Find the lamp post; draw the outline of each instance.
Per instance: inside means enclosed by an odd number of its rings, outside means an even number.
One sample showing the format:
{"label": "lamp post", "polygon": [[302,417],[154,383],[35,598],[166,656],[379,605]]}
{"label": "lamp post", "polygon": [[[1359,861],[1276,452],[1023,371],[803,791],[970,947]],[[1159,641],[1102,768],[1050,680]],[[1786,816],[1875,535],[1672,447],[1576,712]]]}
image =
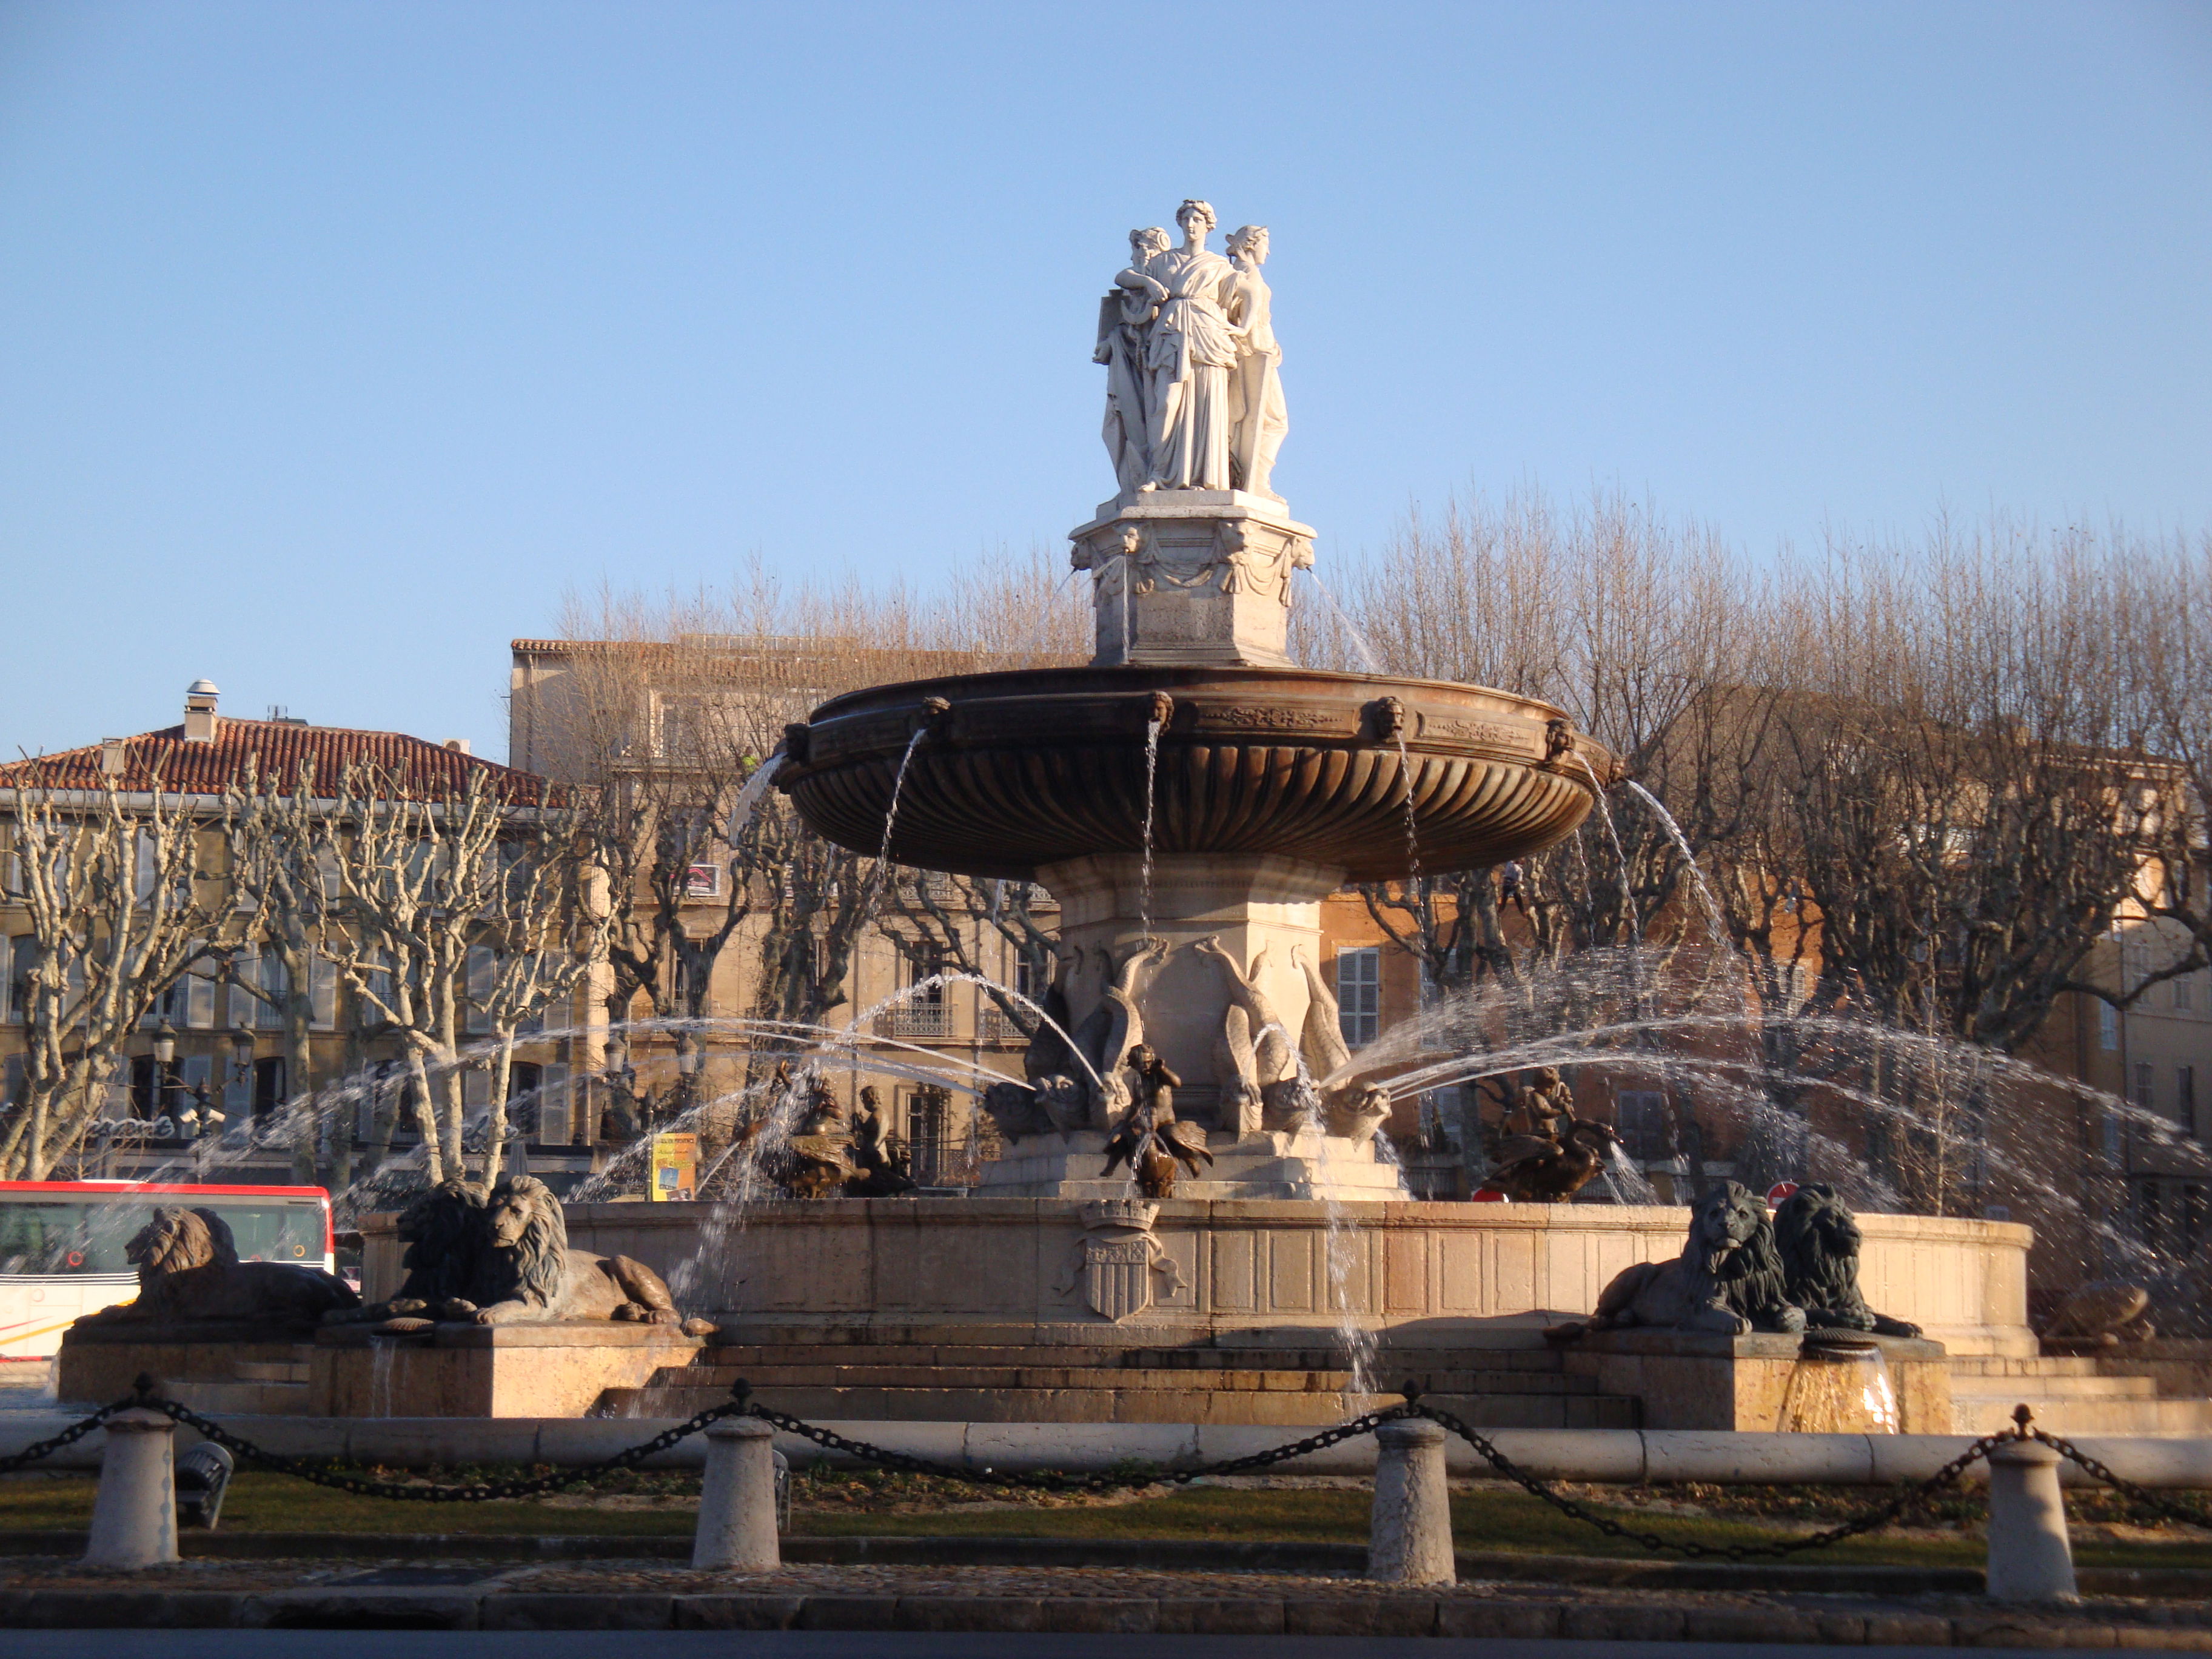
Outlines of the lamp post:
{"label": "lamp post", "polygon": [[676,1057],[678,1077],[672,1117],[679,1118],[692,1108],[702,1057],[696,1037],[688,1030],[678,1032]]}
{"label": "lamp post", "polygon": [[[250,1083],[254,1066],[256,1041],[253,1032],[241,1022],[229,1033],[231,1077],[242,1083]],[[251,1109],[251,1097],[248,1094],[249,1113]]]}
{"label": "lamp post", "polygon": [[617,1030],[611,1032],[606,1042],[602,1077],[611,1096],[623,1103],[635,1124],[638,1119],[635,1086],[636,1075],[630,1064],[629,1042],[625,1032]]}
{"label": "lamp post", "polygon": [[225,1115],[210,1098],[207,1086],[186,1085],[174,1068],[177,1045],[175,1029],[166,1018],[156,1028],[154,1052],[156,1066],[156,1117],[165,1115],[160,1109],[171,1091],[191,1095],[194,1104],[173,1112],[173,1123],[181,1138],[192,1142],[196,1181],[204,1176],[206,1139],[225,1120]]}

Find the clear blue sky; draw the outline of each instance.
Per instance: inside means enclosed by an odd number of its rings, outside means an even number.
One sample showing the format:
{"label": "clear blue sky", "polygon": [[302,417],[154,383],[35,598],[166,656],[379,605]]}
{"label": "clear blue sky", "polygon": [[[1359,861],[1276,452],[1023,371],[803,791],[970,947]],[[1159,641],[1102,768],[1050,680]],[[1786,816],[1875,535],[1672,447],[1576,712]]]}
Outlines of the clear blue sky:
{"label": "clear blue sky", "polygon": [[1830,523],[1911,532],[1941,507],[2168,528],[2212,525],[2212,6],[2136,4],[902,6],[11,1],[0,8],[0,750],[62,747],[173,721],[187,681],[212,676],[231,712],[402,729],[502,753],[507,639],[549,628],[565,585],[711,581],[752,551],[783,570],[933,574],[997,545],[1052,547],[1111,489],[1091,348],[1097,298],[1139,226],[1201,194],[1230,225],[1267,222],[1292,430],[1275,479],[1331,558],[1378,542],[1412,503],[1534,482],[1566,496],[1613,483],[1762,553]]}

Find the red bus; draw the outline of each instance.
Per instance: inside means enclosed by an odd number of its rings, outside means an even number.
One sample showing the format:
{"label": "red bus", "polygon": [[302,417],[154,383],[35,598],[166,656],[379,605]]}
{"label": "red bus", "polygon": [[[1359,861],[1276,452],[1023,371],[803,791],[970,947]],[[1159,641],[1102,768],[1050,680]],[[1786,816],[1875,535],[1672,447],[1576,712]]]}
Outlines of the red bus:
{"label": "red bus", "polygon": [[132,1300],[137,1289],[135,1271],[125,1256],[125,1246],[158,1206],[205,1207],[218,1213],[232,1231],[241,1260],[289,1261],[335,1272],[335,1243],[330,1194],[322,1188],[212,1185],[94,1181],[70,1182],[0,1182],[0,1361],[43,1360],[55,1354],[67,1325],[84,1314]]}

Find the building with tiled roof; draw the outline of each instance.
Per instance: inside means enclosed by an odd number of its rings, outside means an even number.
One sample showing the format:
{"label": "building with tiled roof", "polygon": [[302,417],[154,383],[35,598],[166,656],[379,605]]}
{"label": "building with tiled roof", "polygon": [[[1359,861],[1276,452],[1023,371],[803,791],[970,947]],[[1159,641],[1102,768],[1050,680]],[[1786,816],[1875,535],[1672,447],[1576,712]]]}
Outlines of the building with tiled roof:
{"label": "building with tiled roof", "polygon": [[[319,955],[313,964],[311,1024],[302,1044],[290,1044],[274,1000],[288,987],[282,963],[249,939],[221,962],[206,961],[181,977],[123,1055],[99,1121],[134,1127],[92,1136],[70,1167],[79,1176],[173,1179],[197,1143],[170,1114],[194,1101],[219,1108],[232,1125],[262,1117],[301,1094],[356,1073],[372,1079],[399,1078],[404,1050],[368,1006],[341,988],[336,969]],[[222,822],[223,792],[252,775],[327,801],[339,796],[349,769],[374,769],[370,785],[380,799],[438,802],[483,783],[498,801],[526,810],[558,795],[543,777],[472,756],[464,742],[437,743],[398,732],[317,726],[274,711],[268,720],[240,720],[220,714],[217,687],[202,679],[187,690],[181,721],[165,728],[0,764],[0,821],[5,820],[17,789],[70,795],[113,790],[127,799],[160,791],[212,826]],[[0,1111],[20,1097],[29,1000],[21,983],[32,943],[27,916],[6,891],[0,891]],[[289,1150],[274,1146],[226,1154],[209,1179],[281,1183],[293,1178]],[[530,1126],[555,1144],[540,1173],[559,1176],[570,1132],[565,1085],[553,1107],[531,1115]],[[362,1147],[371,1139],[372,1106],[333,1116],[325,1133]],[[566,1075],[565,1050],[550,1060],[517,1061],[514,1075],[529,1088]],[[412,1144],[415,1127],[403,1110],[393,1130],[395,1146]],[[157,1073],[156,1043],[165,1040],[173,1051],[167,1083]],[[588,1148],[575,1155],[578,1172],[589,1164]],[[376,1082],[372,1094],[402,1086]]]}
{"label": "building with tiled roof", "polygon": [[251,770],[290,784],[306,771],[310,789],[318,795],[335,795],[349,768],[372,766],[408,799],[433,799],[465,788],[472,776],[480,777],[520,805],[539,800],[545,785],[534,775],[473,757],[459,740],[441,744],[400,733],[316,726],[298,719],[240,720],[219,714],[217,688],[200,679],[186,693],[184,719],[176,726],[0,765],[0,787],[159,789],[181,794],[218,794]]}

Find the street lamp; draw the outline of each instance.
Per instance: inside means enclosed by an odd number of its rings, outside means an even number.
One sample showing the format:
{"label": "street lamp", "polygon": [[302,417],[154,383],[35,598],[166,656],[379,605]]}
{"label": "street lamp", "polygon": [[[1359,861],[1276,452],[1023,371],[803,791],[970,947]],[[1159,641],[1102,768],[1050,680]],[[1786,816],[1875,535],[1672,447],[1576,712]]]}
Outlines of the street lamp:
{"label": "street lamp", "polygon": [[676,1036],[676,1066],[678,1074],[669,1115],[672,1119],[679,1118],[692,1107],[696,1096],[696,1085],[702,1058],[696,1036],[690,1030],[679,1030]]}

